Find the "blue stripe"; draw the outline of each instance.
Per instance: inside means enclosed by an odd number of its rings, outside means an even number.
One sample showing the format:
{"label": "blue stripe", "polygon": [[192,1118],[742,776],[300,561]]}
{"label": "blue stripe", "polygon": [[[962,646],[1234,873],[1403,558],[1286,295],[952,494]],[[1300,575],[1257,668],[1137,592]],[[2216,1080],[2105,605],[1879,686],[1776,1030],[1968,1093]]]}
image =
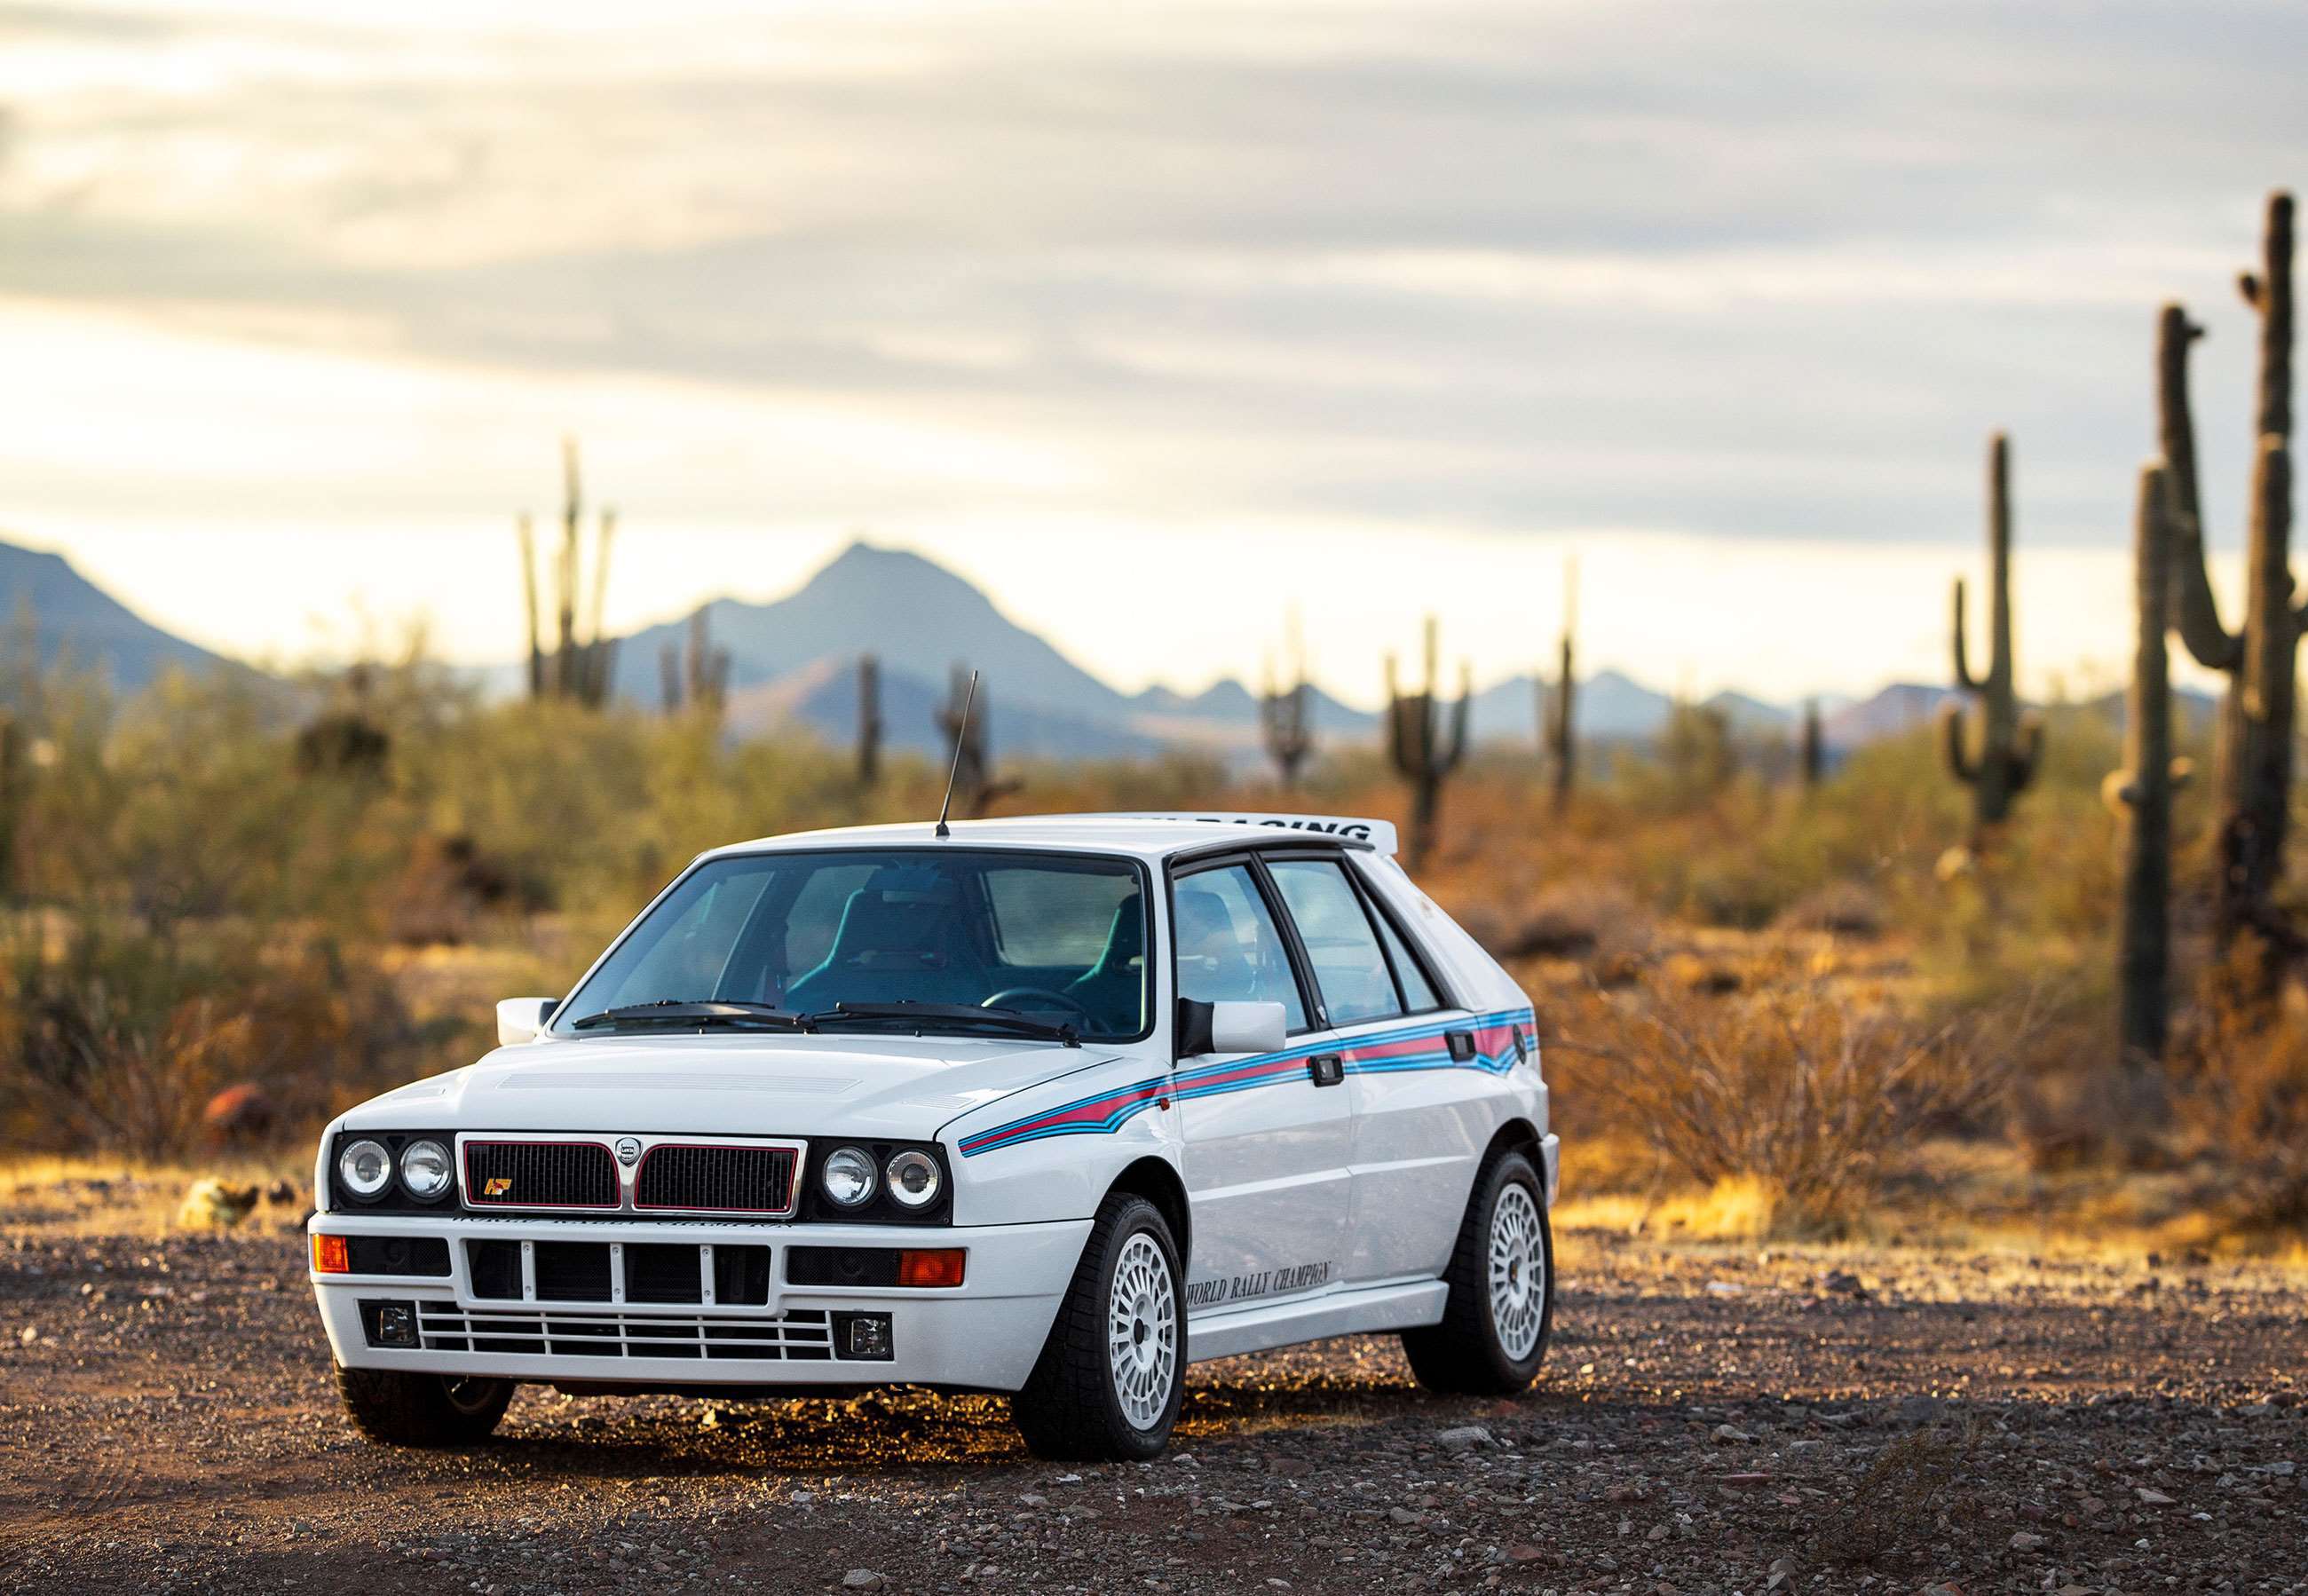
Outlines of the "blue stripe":
{"label": "blue stripe", "polygon": [[[961,1139],[963,1158],[1055,1136],[1077,1134],[1110,1134],[1158,1100],[1151,1094],[1125,1102],[1103,1118],[1048,1125],[1040,1123],[1106,1100],[1170,1086],[1167,1095],[1181,1100],[1224,1095],[1297,1079],[1294,1073],[1276,1070],[1231,1082],[1211,1079],[1335,1050],[1343,1052],[1442,1035],[1454,1031],[1475,1031],[1535,1022],[1535,1011],[1526,1006],[1460,1019],[1426,1022],[1344,1039],[1305,1042],[1281,1051],[1204,1065],[1167,1076],[1159,1076],[1089,1095]],[[1513,1048],[1457,1061],[1445,1050],[1346,1065],[1348,1074],[1407,1073],[1451,1068],[1474,1068],[1493,1075],[1510,1073],[1520,1055]]]}

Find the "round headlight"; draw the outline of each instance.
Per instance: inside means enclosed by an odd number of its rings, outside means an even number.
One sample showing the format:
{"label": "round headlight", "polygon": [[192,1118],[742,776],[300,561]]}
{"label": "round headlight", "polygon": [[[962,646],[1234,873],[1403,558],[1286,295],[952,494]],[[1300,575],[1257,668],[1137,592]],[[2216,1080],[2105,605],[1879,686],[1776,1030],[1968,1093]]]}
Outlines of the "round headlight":
{"label": "round headlight", "polygon": [[848,1209],[859,1207],[871,1201],[876,1191],[876,1172],[870,1156],[859,1148],[847,1146],[837,1149],[826,1159],[821,1171],[821,1186],[827,1197],[839,1207]]}
{"label": "round headlight", "polygon": [[423,1201],[435,1201],[447,1191],[452,1180],[452,1165],[448,1152],[440,1142],[424,1139],[404,1149],[400,1164],[402,1184],[412,1195]]}
{"label": "round headlight", "polygon": [[347,1146],[340,1155],[338,1174],[348,1194],[361,1201],[372,1200],[383,1193],[392,1178],[392,1159],[384,1146],[375,1141],[363,1139]]}
{"label": "round headlight", "polygon": [[886,1177],[891,1195],[901,1205],[910,1209],[921,1209],[934,1203],[941,1193],[942,1174],[936,1161],[920,1150],[906,1150],[896,1154],[887,1165]]}

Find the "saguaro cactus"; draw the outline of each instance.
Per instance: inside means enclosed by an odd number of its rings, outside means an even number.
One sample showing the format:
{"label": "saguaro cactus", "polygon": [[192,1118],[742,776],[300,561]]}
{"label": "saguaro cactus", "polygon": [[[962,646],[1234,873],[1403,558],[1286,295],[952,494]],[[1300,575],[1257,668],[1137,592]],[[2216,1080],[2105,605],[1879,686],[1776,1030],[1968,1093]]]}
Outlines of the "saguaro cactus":
{"label": "saguaro cactus", "polygon": [[1946,760],[1953,776],[1972,787],[1976,830],[1983,832],[2006,819],[2012,803],[2031,781],[2041,755],[2042,726],[2038,718],[2020,713],[2016,693],[2010,586],[2009,444],[2005,435],[1998,432],[1990,439],[1987,527],[1990,563],[1990,656],[1985,675],[1976,676],[1970,670],[1966,638],[1966,584],[1960,577],[1954,583],[1952,635],[1954,674],[1958,687],[1977,701],[1981,723],[1976,756],[1968,751],[1963,707],[1951,702],[1942,710]]}
{"label": "saguaro cactus", "polygon": [[666,712],[671,715],[689,709],[719,718],[726,704],[731,658],[727,647],[712,645],[710,635],[710,606],[702,605],[691,616],[684,648],[677,650],[671,643],[661,646],[659,659],[661,686]]}
{"label": "saguaro cactus", "polygon": [[1391,653],[1386,659],[1386,681],[1390,703],[1387,719],[1389,754],[1395,769],[1411,785],[1413,799],[1410,858],[1413,866],[1425,862],[1437,839],[1442,785],[1461,764],[1467,749],[1468,714],[1472,695],[1470,665],[1462,665],[1460,692],[1455,705],[1444,705],[1439,694],[1439,638],[1437,622],[1431,616],[1425,622],[1424,636],[1425,688],[1408,696],[1398,691],[1396,660]]}
{"label": "saguaro cactus", "polygon": [[16,895],[18,835],[27,788],[25,737],[13,712],[0,707],[0,907],[13,903]]}
{"label": "saguaro cactus", "polygon": [[1823,780],[1826,756],[1822,720],[1817,698],[1807,698],[1803,705],[1798,749],[1800,779],[1804,789],[1816,789]]}
{"label": "saguaro cactus", "polygon": [[530,683],[532,697],[558,696],[597,707],[607,699],[616,643],[603,635],[604,602],[616,519],[615,510],[604,510],[599,518],[590,602],[585,600],[581,538],[582,505],[578,447],[573,438],[564,440],[564,497],[560,543],[554,554],[555,646],[550,657],[545,652],[534,543],[530,516],[520,516],[518,525],[529,636]]}
{"label": "saguaro cactus", "polygon": [[870,789],[878,782],[883,726],[881,711],[879,663],[877,657],[870,653],[860,656],[857,665],[857,708],[856,760],[857,783],[862,788]]}
{"label": "saguaro cactus", "polygon": [[1259,708],[1262,736],[1265,749],[1276,766],[1284,788],[1295,787],[1300,770],[1315,747],[1312,707],[1312,691],[1300,658],[1294,685],[1286,689],[1279,686],[1271,660],[1268,661]]}
{"label": "saguaro cactus", "polygon": [[2159,429],[2170,475],[2178,632],[2198,662],[2231,677],[2222,712],[2216,929],[2224,944],[2247,929],[2288,949],[2297,939],[2270,907],[2281,874],[2293,757],[2295,658],[2305,616],[2295,604],[2289,563],[2294,203],[2280,190],[2268,200],[2261,271],[2239,276],[2243,298],[2261,316],[2254,459],[2246,558],[2245,614],[2241,632],[2229,632],[2221,623],[2207,574],[2187,373],[2188,349],[2201,333],[2177,304],[2165,306],[2159,318],[2157,345]]}
{"label": "saguaro cactus", "polygon": [[1575,781],[1576,747],[1574,714],[1576,689],[1575,674],[1576,563],[1566,565],[1563,617],[1556,676],[1551,686],[1543,681],[1538,683],[1541,752],[1548,771],[1552,807],[1558,815],[1568,807]]}
{"label": "saguaro cactus", "polygon": [[2135,512],[2136,639],[2134,667],[2127,695],[2125,767],[2109,774],[2103,793],[2123,823],[2123,886],[2119,951],[2120,1028],[2124,1069],[2136,1090],[2149,1080],[2163,1056],[2168,1030],[2169,913],[2173,792],[2186,774],[2186,763],[2173,758],[2167,646],[2173,565],[2169,541],[2175,518],[2167,470],[2160,460],[2142,467]]}
{"label": "saguaro cactus", "polygon": [[946,743],[953,780],[956,806],[970,816],[981,815],[992,802],[1018,789],[1021,782],[994,779],[989,732],[988,694],[982,679],[977,685],[972,700],[970,670],[958,663],[952,669],[948,699],[935,711],[935,721]]}

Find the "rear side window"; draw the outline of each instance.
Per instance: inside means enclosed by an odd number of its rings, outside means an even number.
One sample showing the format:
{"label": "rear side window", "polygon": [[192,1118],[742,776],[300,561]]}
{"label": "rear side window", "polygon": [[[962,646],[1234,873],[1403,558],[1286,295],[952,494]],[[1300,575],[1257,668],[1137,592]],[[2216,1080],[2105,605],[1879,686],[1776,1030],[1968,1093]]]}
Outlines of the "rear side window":
{"label": "rear side window", "polygon": [[1380,932],[1403,993],[1406,1009],[1411,1013],[1419,1013],[1445,1006],[1382,906],[1373,905]]}
{"label": "rear side window", "polygon": [[1398,1016],[1404,1012],[1386,956],[1360,897],[1336,861],[1312,859],[1284,859],[1272,862],[1269,868],[1305,947],[1331,1025],[1339,1026]]}

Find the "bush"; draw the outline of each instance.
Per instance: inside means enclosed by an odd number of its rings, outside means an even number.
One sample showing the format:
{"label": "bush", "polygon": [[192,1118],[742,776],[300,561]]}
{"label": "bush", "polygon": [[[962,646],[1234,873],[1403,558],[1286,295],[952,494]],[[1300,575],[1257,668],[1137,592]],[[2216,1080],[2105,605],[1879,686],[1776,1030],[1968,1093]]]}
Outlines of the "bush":
{"label": "bush", "polygon": [[1782,958],[1760,987],[1727,995],[1655,972],[1621,994],[1595,994],[1578,1018],[1584,1030],[1554,1040],[1554,1052],[1581,1055],[1607,1067],[1607,1085],[1588,1072],[1589,1087],[1611,1091],[1623,1118],[1663,1163],[1701,1186],[1760,1184],[1796,1225],[1833,1227],[1844,1223],[1880,1188],[1890,1155],[1994,1099],[2006,1083],[2012,1015],[1973,1015],[1960,1022],[1928,1027],[1905,1016],[1883,1000],[1837,990]]}

